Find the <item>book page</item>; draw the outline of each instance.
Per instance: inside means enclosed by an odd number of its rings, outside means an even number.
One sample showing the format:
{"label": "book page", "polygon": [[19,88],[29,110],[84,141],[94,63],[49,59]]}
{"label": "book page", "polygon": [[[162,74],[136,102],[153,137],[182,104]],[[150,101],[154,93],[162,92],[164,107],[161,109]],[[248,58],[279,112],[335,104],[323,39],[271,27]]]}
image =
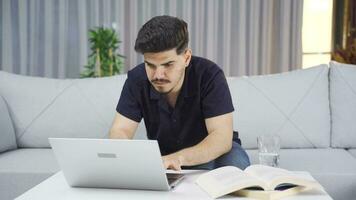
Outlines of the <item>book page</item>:
{"label": "book page", "polygon": [[295,186],[297,187],[292,187],[288,189],[286,189],[282,191],[269,191],[257,190],[253,190],[245,189],[234,192],[233,194],[238,196],[249,197],[264,200],[271,200],[278,199],[289,196],[295,195],[302,192],[307,190],[308,189],[302,186]]}
{"label": "book page", "polygon": [[240,189],[255,186],[265,187],[265,184],[236,167],[230,166],[225,166],[227,167],[222,167],[211,171],[204,174],[199,177],[196,182],[199,185],[214,198],[233,192]]}
{"label": "book page", "polygon": [[266,166],[264,165],[252,165],[245,169],[245,172],[260,179],[268,185],[268,190],[274,190],[278,185],[283,184],[287,184],[285,183],[303,186],[313,186],[318,183],[314,180],[296,173],[284,169]]}

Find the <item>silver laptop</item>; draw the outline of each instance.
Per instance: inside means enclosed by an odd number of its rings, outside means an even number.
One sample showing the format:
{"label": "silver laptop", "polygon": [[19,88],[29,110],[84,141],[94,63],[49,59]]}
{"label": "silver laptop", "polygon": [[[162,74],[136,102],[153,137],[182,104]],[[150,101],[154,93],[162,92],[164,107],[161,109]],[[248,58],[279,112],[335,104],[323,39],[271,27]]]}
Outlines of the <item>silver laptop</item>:
{"label": "silver laptop", "polygon": [[68,184],[73,187],[115,188],[130,189],[157,190],[170,190],[183,178],[183,174],[176,173],[166,174],[157,141],[153,140],[131,140],[97,139],[61,138],[48,138],[57,160]]}

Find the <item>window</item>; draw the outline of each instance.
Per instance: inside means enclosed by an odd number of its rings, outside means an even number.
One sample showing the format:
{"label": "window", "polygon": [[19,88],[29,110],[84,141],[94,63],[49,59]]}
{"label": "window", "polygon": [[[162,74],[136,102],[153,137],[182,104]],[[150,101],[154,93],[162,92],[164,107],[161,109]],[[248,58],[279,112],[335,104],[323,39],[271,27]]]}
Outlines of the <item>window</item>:
{"label": "window", "polygon": [[303,15],[302,40],[303,50],[303,63],[301,67],[306,68],[320,64],[329,63],[331,57],[330,56],[332,40],[332,20],[333,0],[304,0]]}

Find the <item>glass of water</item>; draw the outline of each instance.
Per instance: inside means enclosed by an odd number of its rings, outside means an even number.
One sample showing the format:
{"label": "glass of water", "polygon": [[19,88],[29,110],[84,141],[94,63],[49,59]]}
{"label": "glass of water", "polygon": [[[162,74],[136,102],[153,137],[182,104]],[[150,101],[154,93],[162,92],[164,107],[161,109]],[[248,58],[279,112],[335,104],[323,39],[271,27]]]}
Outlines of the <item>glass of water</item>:
{"label": "glass of water", "polygon": [[279,161],[280,140],[280,137],[276,135],[262,135],[257,137],[257,141],[259,157],[259,163],[263,165],[266,165],[274,167],[278,167]]}

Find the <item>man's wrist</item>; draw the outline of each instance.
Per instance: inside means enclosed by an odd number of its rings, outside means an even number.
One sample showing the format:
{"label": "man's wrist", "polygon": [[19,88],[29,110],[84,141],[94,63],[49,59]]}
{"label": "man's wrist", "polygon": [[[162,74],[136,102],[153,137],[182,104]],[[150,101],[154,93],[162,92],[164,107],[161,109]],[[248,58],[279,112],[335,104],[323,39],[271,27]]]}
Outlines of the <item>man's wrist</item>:
{"label": "man's wrist", "polygon": [[177,153],[177,157],[179,162],[181,166],[185,166],[186,165],[185,158],[182,152],[180,151],[178,152]]}

